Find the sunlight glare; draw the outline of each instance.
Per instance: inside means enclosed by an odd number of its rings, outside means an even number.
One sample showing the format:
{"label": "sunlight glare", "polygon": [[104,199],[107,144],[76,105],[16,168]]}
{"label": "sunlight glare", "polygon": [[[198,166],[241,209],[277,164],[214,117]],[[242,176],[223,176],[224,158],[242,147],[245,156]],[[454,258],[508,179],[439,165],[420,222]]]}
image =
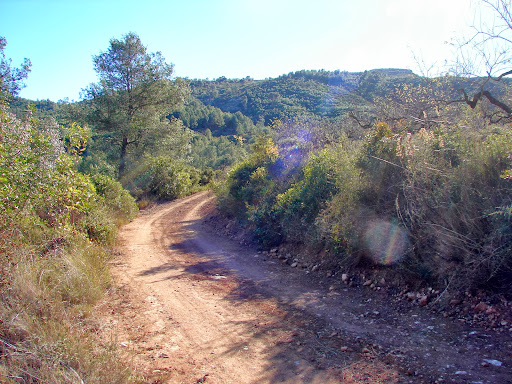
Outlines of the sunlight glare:
{"label": "sunlight glare", "polygon": [[365,232],[364,240],[366,247],[374,261],[383,265],[390,265],[402,259],[405,255],[408,249],[409,245],[408,237],[404,229],[397,225],[385,220],[375,220],[369,223]]}

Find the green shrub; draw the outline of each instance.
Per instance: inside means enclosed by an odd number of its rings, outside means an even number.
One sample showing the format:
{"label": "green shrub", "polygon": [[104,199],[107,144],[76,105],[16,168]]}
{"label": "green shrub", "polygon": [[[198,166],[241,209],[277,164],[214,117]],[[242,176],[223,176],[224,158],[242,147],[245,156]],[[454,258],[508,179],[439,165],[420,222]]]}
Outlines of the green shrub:
{"label": "green shrub", "polygon": [[[435,249],[437,256],[436,261],[443,277],[447,278],[442,266],[455,270],[460,281],[471,287],[496,284],[500,285],[504,282],[512,283],[510,252],[511,243],[509,218],[505,215],[495,214],[501,210],[497,207],[510,206],[512,198],[512,180],[502,177],[505,171],[510,168],[512,163],[510,156],[512,145],[512,134],[507,129],[500,132],[486,133],[479,135],[467,135],[462,142],[467,150],[460,153],[461,163],[448,174],[448,180],[440,189],[450,193],[449,200],[445,198],[445,204],[436,209],[438,216],[431,219],[436,235]],[[444,193],[438,192],[438,196]]]}
{"label": "green shrub", "polygon": [[338,191],[337,179],[341,176],[337,174],[335,149],[330,150],[323,150],[317,155],[312,156],[310,160],[306,163],[299,176],[297,181],[288,189],[284,192],[278,195],[276,199],[275,209],[280,218],[282,229],[288,240],[293,241],[297,241],[304,240],[304,236],[308,236],[311,232],[315,232],[315,228],[314,223],[319,213],[328,203]]}
{"label": "green shrub", "polygon": [[356,165],[359,154],[361,150],[356,143],[345,140],[342,144],[329,149],[330,155],[334,160],[333,169],[335,176],[335,192],[319,211],[315,221],[319,239],[324,241],[327,247],[331,248],[343,263],[356,264],[359,256],[353,251],[358,248],[357,226],[360,226],[361,208],[361,194],[365,189],[366,185],[361,170]]}
{"label": "green shrub", "polygon": [[138,209],[134,198],[130,195],[128,191],[124,189],[120,183],[107,176],[98,174],[90,177],[97,193],[101,199],[101,203],[107,207],[110,215],[114,216],[115,220],[120,224],[126,223],[131,220],[137,215]]}
{"label": "green shrub", "polygon": [[402,169],[396,171],[400,177],[390,177],[394,183],[388,187],[394,191],[395,199],[388,202],[385,212],[406,230],[412,246],[405,263],[408,269],[424,278],[428,278],[447,284],[450,280],[452,287],[473,288],[491,284],[503,285],[504,281],[512,282],[509,251],[511,243],[509,216],[497,213],[496,207],[510,206],[511,201],[512,181],[502,177],[511,164],[510,153],[512,146],[512,133],[494,128],[492,132],[460,131],[428,131],[424,129],[413,135],[405,135],[399,140],[400,146],[397,152]]}
{"label": "green shrub", "polygon": [[[404,158],[400,156],[404,135],[396,132],[386,123],[378,123],[373,130],[368,133],[364,141],[363,147],[357,163],[367,181],[364,189],[361,194],[361,203],[366,207],[371,209],[380,215],[391,215],[394,211],[395,201],[401,190],[401,185],[405,174],[406,166],[404,162]],[[406,134],[405,141],[408,137]]]}
{"label": "green shrub", "polygon": [[200,184],[203,176],[199,170],[181,160],[176,160],[170,157],[164,156],[157,157],[148,157],[142,160],[136,166],[134,163],[132,171],[122,178],[120,181],[131,193],[131,194],[139,199],[151,199],[173,200],[201,190]]}
{"label": "green shrub", "polygon": [[262,204],[275,188],[275,182],[273,181],[270,169],[275,163],[279,156],[277,148],[272,139],[268,137],[260,137],[256,141],[252,148],[252,154],[248,158],[237,164],[229,171],[225,186],[219,190],[219,206],[221,210],[229,215],[247,219],[248,211]]}
{"label": "green shrub", "polygon": [[199,175],[196,169],[179,161],[164,157],[159,157],[150,160],[147,175],[147,186],[142,190],[146,193],[161,199],[168,200],[173,200],[191,193],[193,191],[193,187],[197,185],[199,180]]}
{"label": "green shrub", "polygon": [[342,145],[331,145],[304,160],[296,163],[292,177],[285,177],[286,159],[269,138],[260,138],[253,147],[253,154],[233,167],[219,195],[219,206],[221,210],[239,218],[251,225],[259,242],[267,247],[283,241],[325,245],[337,254],[340,262],[353,265],[365,260],[380,264],[392,265],[410,277],[459,289],[467,289],[512,286],[512,176],[512,134],[509,127],[481,126],[482,121],[475,118],[476,129],[469,128],[474,118],[469,116],[464,129],[437,123],[434,131],[422,128],[413,133],[405,131],[406,123],[399,122],[394,126],[379,122],[358,145],[343,138]]}

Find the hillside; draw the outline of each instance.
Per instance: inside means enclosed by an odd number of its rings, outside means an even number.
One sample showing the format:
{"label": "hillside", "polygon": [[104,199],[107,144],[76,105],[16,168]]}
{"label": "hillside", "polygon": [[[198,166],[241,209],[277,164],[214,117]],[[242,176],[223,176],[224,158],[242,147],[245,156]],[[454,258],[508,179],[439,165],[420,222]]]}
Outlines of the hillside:
{"label": "hillside", "polygon": [[223,77],[212,81],[202,80],[191,80],[191,86],[192,94],[206,105],[210,105],[231,113],[239,112],[251,118],[254,123],[270,124],[275,119],[287,119],[299,116],[316,117],[336,117],[350,109],[362,107],[379,95],[383,95],[399,83],[412,81],[418,77],[410,71],[399,69],[378,69],[367,72],[355,72],[302,70],[272,79],[256,80],[250,78],[240,79],[227,79]]}

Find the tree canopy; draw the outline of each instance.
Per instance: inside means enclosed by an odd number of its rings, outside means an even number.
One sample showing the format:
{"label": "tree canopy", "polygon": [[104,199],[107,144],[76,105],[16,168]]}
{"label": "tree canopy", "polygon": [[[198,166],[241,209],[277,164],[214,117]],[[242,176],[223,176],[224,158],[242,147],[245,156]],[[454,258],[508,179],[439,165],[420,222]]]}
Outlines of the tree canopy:
{"label": "tree canopy", "polygon": [[188,87],[184,81],[173,79],[173,65],[167,63],[160,52],[148,53],[146,48],[135,33],[129,33],[121,39],[111,39],[109,49],[93,57],[94,67],[99,77],[99,82],[90,86],[86,91],[86,95],[93,107],[93,113],[91,119],[97,129],[104,132],[104,138],[108,139],[118,147],[119,176],[122,176],[125,170],[127,157],[133,148],[143,152],[145,145],[145,138],[158,132],[159,137],[171,134],[173,129],[171,122],[165,118],[174,108],[183,102],[188,93]]}
{"label": "tree canopy", "polygon": [[29,59],[25,58],[23,64],[18,68],[14,68],[11,66],[12,60],[6,58],[4,50],[7,45],[7,41],[4,37],[0,36],[0,99],[4,98],[8,95],[16,95],[24,87],[23,80],[27,77],[31,67],[31,63]]}

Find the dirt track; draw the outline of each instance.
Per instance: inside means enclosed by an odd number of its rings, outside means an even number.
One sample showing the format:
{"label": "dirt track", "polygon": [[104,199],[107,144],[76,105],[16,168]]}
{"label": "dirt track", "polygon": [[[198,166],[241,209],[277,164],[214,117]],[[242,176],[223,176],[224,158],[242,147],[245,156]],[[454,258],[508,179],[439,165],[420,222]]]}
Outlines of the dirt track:
{"label": "dirt track", "polygon": [[[206,191],[184,199],[161,205],[143,213],[121,231],[120,255],[113,266],[116,288],[103,308],[105,319],[104,332],[114,336],[124,348],[126,360],[152,383],[419,383],[442,382],[465,383],[512,383],[512,342],[510,334],[472,328],[414,306],[395,306],[385,294],[364,288],[351,288],[334,283],[334,279],[292,268],[215,234],[203,221],[214,208],[214,198]],[[501,366],[482,364],[485,360],[499,360]]]}

